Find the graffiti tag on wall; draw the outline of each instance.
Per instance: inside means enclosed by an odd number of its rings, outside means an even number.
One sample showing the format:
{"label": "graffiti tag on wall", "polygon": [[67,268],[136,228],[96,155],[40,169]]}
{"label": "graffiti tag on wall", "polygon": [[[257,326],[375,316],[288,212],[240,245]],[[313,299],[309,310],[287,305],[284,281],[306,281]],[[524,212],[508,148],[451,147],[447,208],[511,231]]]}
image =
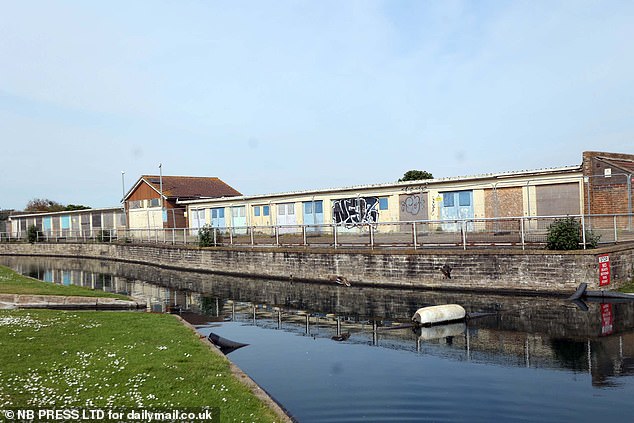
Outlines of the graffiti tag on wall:
{"label": "graffiti tag on wall", "polygon": [[378,209],[379,199],[376,197],[356,197],[337,200],[333,200],[333,219],[334,223],[344,225],[349,228],[362,224],[373,224],[378,222],[378,217],[379,213]]}
{"label": "graffiti tag on wall", "polygon": [[421,212],[422,202],[421,195],[408,195],[405,199],[401,201],[401,212],[406,213],[413,215],[417,215]]}

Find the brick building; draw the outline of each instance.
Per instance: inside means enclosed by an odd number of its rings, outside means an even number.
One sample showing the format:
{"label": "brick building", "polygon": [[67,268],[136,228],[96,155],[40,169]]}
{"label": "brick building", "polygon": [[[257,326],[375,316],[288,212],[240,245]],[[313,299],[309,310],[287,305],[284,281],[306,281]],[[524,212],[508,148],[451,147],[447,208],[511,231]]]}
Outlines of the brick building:
{"label": "brick building", "polygon": [[614,153],[587,151],[583,153],[582,167],[584,178],[585,191],[584,198],[584,213],[589,214],[632,214],[632,200],[634,193],[632,184],[634,177],[634,155]]}

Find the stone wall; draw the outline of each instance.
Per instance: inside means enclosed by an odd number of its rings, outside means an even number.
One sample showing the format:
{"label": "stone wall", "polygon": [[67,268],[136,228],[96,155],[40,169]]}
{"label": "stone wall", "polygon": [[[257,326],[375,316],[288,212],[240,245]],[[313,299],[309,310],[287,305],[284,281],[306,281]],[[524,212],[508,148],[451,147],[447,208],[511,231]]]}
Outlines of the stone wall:
{"label": "stone wall", "polygon": [[[480,291],[542,293],[572,293],[581,282],[587,282],[591,289],[598,289],[598,255],[609,253],[612,267],[612,289],[632,279],[634,272],[634,247],[630,245],[613,246],[594,250],[567,252],[504,250],[437,250],[380,252],[355,250],[313,250],[282,248],[277,249],[265,248],[224,249],[216,248],[201,249],[194,247],[127,244],[38,244],[0,243],[0,255],[21,255],[94,258],[155,265],[169,268],[264,278],[331,283],[333,275],[343,276],[353,285],[360,285],[417,289],[471,290]],[[445,279],[439,268],[445,264],[452,266],[451,279]]]}

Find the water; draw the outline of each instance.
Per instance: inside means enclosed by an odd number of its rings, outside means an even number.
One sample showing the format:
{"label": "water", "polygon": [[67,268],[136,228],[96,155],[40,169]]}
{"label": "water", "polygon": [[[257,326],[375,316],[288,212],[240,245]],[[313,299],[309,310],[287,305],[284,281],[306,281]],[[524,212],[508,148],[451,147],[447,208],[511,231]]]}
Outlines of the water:
{"label": "water", "polygon": [[[105,261],[20,258],[2,258],[0,262],[26,274],[61,283],[76,283],[101,289],[146,296],[154,310],[180,307],[184,316],[199,326],[201,334],[213,333],[249,345],[231,352],[228,357],[255,380],[301,422],[371,422],[441,421],[454,422],[527,421],[626,422],[634,420],[634,305],[630,303],[587,303],[588,311],[564,300],[558,299],[374,289],[246,279],[174,271]],[[419,306],[458,302],[470,311],[491,311],[492,315],[461,324],[418,330],[402,326]]]}

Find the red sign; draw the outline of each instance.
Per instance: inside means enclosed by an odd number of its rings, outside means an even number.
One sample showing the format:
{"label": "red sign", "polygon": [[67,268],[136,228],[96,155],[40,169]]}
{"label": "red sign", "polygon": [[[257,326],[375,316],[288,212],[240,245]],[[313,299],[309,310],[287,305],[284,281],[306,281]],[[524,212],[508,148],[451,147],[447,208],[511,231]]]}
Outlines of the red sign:
{"label": "red sign", "polygon": [[598,255],[599,269],[599,286],[604,286],[610,284],[610,260],[608,254]]}
{"label": "red sign", "polygon": [[608,335],[613,333],[613,328],[614,320],[613,315],[612,304],[601,304],[601,318],[602,328],[601,335]]}

